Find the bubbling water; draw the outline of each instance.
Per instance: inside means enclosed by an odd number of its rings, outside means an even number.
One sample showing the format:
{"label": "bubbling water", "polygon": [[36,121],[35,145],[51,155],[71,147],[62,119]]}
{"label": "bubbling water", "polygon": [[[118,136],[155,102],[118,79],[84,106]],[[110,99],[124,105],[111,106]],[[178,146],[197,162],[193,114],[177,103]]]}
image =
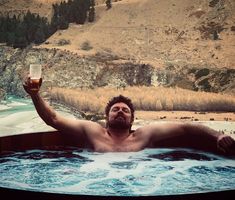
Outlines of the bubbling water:
{"label": "bubbling water", "polygon": [[0,160],[0,186],[2,187],[38,191],[43,191],[55,193],[96,195],[109,196],[147,196],[185,194],[235,189],[235,160],[208,153],[186,149],[146,149],[140,152],[116,153],[99,153],[73,148],[55,151],[51,150],[31,150],[1,155]]}

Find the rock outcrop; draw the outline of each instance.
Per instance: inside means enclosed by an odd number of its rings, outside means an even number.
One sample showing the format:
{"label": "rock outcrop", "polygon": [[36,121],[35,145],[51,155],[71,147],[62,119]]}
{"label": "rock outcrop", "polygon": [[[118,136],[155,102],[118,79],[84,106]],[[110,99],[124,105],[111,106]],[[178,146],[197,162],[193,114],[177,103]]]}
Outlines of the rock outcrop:
{"label": "rock outcrop", "polygon": [[175,86],[187,89],[211,92],[225,92],[234,94],[235,90],[235,69],[219,68],[215,68],[211,66],[191,65],[184,63],[166,63],[165,66],[159,68],[150,64],[139,63],[134,61],[126,61],[119,57],[112,55],[98,55],[90,57],[82,57],[71,52],[54,49],[44,49],[28,48],[23,50],[6,47],[0,47],[0,88],[11,94],[22,96],[26,95],[22,86],[23,77],[27,75],[30,63],[39,62],[43,63],[43,85],[42,90],[46,92],[49,87],[84,88],[91,88],[109,86],[115,87],[138,86],[144,85],[147,86]]}

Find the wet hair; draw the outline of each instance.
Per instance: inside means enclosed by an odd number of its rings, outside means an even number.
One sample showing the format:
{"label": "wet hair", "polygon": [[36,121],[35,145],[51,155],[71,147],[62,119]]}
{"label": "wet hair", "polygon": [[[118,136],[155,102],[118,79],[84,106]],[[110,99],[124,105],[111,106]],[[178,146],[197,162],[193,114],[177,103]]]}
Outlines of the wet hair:
{"label": "wet hair", "polygon": [[130,108],[131,112],[132,119],[134,119],[134,107],[132,102],[130,98],[129,100],[129,98],[122,95],[118,95],[120,96],[113,97],[107,104],[105,108],[105,113],[107,117],[109,114],[109,112],[112,106],[117,103],[124,103]]}

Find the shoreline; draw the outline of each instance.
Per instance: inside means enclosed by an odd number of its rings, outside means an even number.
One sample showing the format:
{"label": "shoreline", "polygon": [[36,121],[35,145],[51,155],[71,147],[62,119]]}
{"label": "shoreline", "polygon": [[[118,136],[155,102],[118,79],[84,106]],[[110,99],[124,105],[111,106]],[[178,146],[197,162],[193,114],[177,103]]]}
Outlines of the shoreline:
{"label": "shoreline", "polygon": [[234,122],[235,120],[235,112],[209,112],[181,111],[135,111],[135,120],[147,120],[166,121],[227,121]]}

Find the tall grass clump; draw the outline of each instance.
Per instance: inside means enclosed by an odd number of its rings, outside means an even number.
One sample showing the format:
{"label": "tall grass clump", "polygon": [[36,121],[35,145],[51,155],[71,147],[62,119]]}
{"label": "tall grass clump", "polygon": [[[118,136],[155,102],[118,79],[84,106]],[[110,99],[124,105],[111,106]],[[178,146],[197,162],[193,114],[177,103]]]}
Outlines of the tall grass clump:
{"label": "tall grass clump", "polygon": [[124,89],[108,88],[86,89],[76,89],[54,88],[51,91],[51,96],[52,100],[55,100],[85,112],[90,112],[102,114],[104,113],[104,109],[107,103],[111,98],[120,94],[128,97],[132,100],[136,110],[155,111],[159,111],[163,110],[170,111],[214,111],[235,112],[235,97],[230,95],[220,94],[214,93],[198,92],[177,88],[149,87],[142,86],[140,87],[127,87]]}

